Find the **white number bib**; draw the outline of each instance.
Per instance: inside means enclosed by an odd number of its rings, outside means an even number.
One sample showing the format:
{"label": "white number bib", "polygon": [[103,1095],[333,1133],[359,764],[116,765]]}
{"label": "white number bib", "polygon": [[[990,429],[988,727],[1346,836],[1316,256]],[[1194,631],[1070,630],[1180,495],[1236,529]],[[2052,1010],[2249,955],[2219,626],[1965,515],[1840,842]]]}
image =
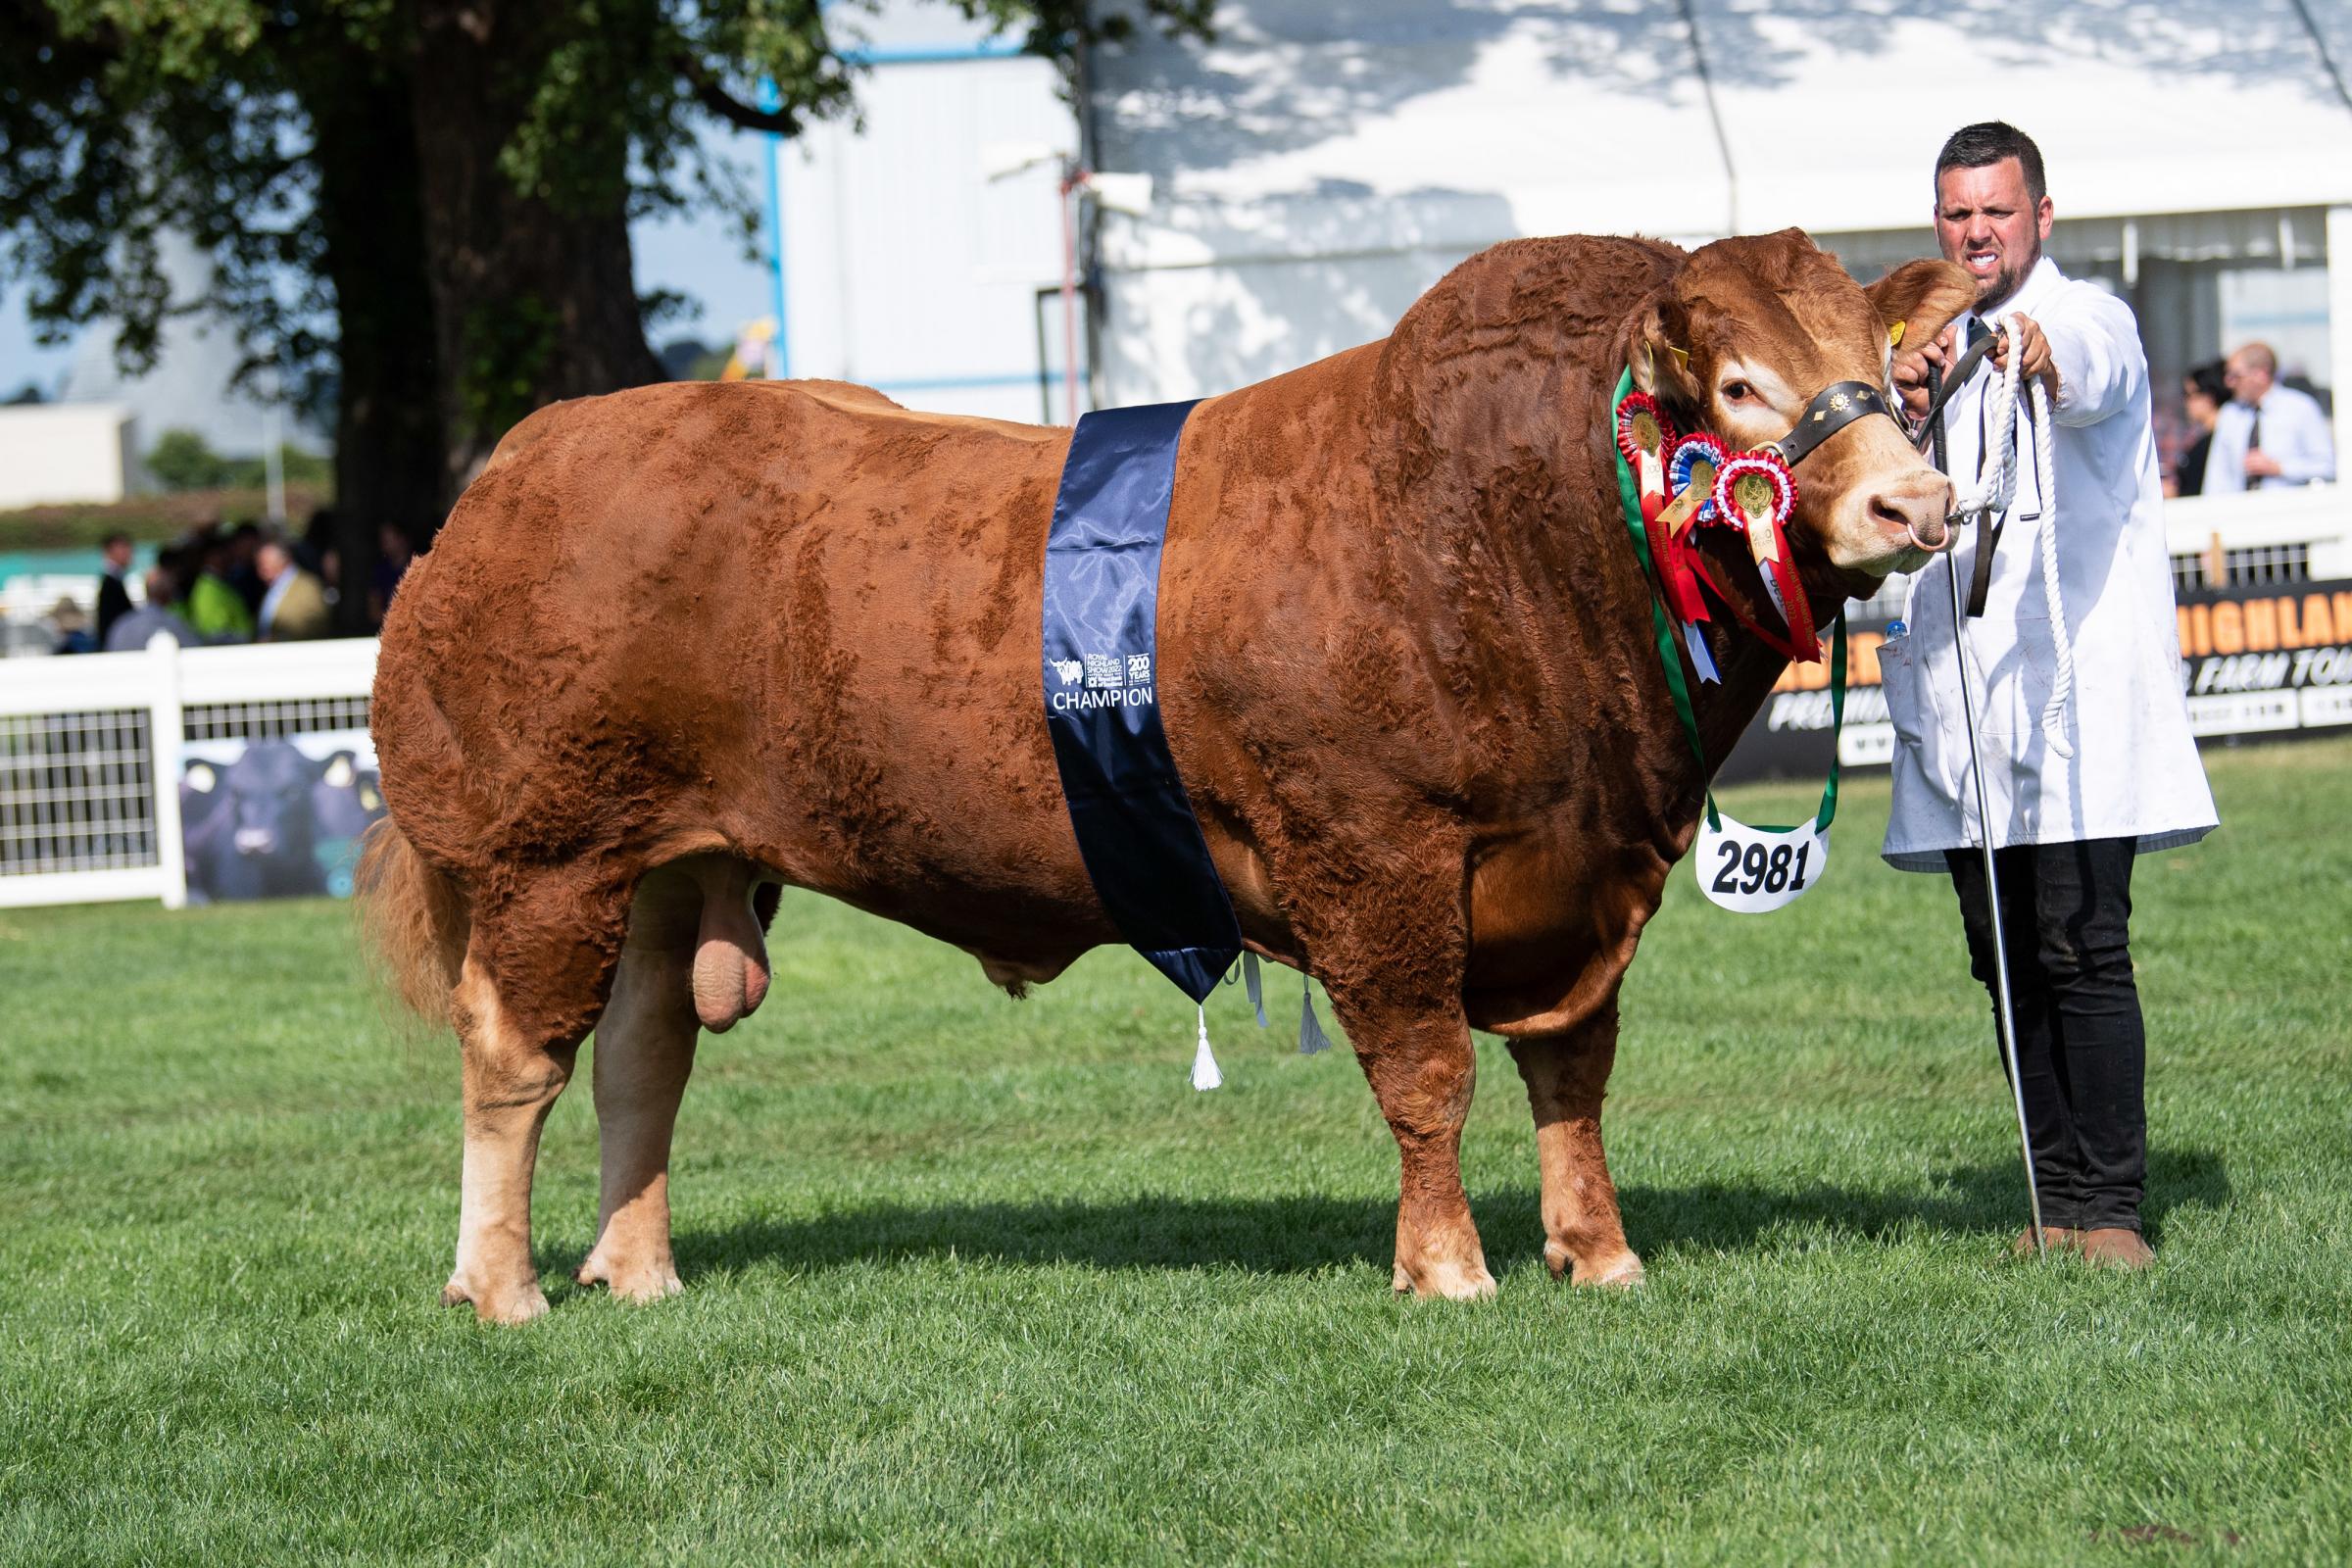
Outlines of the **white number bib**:
{"label": "white number bib", "polygon": [[1721,812],[1719,825],[1710,825],[1702,814],[1692,864],[1701,890],[1718,906],[1737,912],[1757,913],[1780,909],[1816,885],[1827,868],[1828,833],[1810,820],[1790,829],[1751,828]]}

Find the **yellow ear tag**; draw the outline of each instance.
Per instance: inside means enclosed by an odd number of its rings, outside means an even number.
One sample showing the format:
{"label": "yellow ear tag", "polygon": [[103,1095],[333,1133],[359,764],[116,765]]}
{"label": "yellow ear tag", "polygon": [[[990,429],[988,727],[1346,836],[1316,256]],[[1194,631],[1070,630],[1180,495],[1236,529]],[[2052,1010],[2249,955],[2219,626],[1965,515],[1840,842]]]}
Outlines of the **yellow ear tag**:
{"label": "yellow ear tag", "polygon": [[1670,345],[1670,352],[1674,357],[1680,370],[1687,375],[1689,368],[1690,355],[1687,351],[1679,347]]}
{"label": "yellow ear tag", "polygon": [[1888,338],[1890,348],[1899,348],[1904,335],[1905,321],[1898,320],[1889,327]]}

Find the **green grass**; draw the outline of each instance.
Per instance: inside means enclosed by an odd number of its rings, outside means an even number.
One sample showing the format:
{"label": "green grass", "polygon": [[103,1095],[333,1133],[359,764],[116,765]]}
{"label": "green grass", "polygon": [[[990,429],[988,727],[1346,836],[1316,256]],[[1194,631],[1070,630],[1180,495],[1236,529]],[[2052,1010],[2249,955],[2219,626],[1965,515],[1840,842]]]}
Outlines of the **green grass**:
{"label": "green grass", "polygon": [[[631,1310],[566,1280],[593,1238],[595,1132],[584,1081],[555,1110],[541,1161],[538,1243],[556,1310],[525,1330],[495,1331],[434,1304],[454,1241],[458,1146],[455,1045],[404,1036],[364,988],[343,910],[327,906],[0,912],[0,1562],[2338,1562],[2352,1556],[2352,1083],[2345,1044],[2352,958],[2352,742],[2212,755],[2228,827],[2203,846],[2140,863],[2136,949],[2151,1029],[2153,1274],[2130,1279],[2001,1259],[2025,1204],[2012,1125],[1946,885],[1876,863],[1885,785],[1851,789],[1830,880],[1787,913],[1751,920],[1712,910],[1681,872],[1630,983],[1609,1127],[1628,1225],[1650,1281],[1634,1296],[1571,1292],[1543,1272],[1529,1118],[1505,1051],[1489,1040],[1464,1163],[1500,1298],[1472,1308],[1390,1298],[1395,1150],[1348,1054],[1292,1055],[1296,982],[1270,972],[1278,1029],[1259,1036],[1234,990],[1211,1019],[1229,1087],[1202,1097],[1184,1086],[1193,1027],[1177,995],[1128,955],[1101,952],[1024,1004],[1005,1001],[962,956],[808,897],[785,903],[766,1009],[705,1050],[682,1120],[675,1176],[684,1298]],[[1750,821],[1810,804],[1787,790],[1729,803]]]}

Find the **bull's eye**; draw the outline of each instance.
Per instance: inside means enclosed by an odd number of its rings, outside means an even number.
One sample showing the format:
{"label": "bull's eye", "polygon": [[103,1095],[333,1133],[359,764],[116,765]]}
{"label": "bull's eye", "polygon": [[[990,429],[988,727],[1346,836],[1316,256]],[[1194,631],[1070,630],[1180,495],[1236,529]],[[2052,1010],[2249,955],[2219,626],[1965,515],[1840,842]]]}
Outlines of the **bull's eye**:
{"label": "bull's eye", "polygon": [[1754,388],[1746,380],[1735,379],[1725,383],[1720,394],[1728,404],[1738,404],[1752,400],[1755,396]]}

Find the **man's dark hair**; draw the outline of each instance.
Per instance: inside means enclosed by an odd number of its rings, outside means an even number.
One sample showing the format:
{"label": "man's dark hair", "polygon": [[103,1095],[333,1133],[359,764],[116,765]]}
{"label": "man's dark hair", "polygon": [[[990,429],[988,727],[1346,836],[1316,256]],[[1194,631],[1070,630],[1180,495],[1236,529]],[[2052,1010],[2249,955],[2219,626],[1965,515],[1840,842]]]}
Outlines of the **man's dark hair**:
{"label": "man's dark hair", "polygon": [[101,541],[102,550],[111,549],[117,544],[131,545],[133,541],[127,532],[121,530],[113,530],[104,535]]}
{"label": "man's dark hair", "polygon": [[2218,406],[2230,402],[2230,394],[2225,378],[2225,362],[2217,361],[2192,367],[2183,379],[2200,394]]}
{"label": "man's dark hair", "polygon": [[2036,208],[2047,195],[2042,158],[2033,139],[2011,124],[1997,121],[1970,124],[1954,132],[1943,145],[1936,164],[1933,176],[1939,192],[1941,173],[1952,168],[1984,168],[2013,157],[2020,161],[2030,202]]}

